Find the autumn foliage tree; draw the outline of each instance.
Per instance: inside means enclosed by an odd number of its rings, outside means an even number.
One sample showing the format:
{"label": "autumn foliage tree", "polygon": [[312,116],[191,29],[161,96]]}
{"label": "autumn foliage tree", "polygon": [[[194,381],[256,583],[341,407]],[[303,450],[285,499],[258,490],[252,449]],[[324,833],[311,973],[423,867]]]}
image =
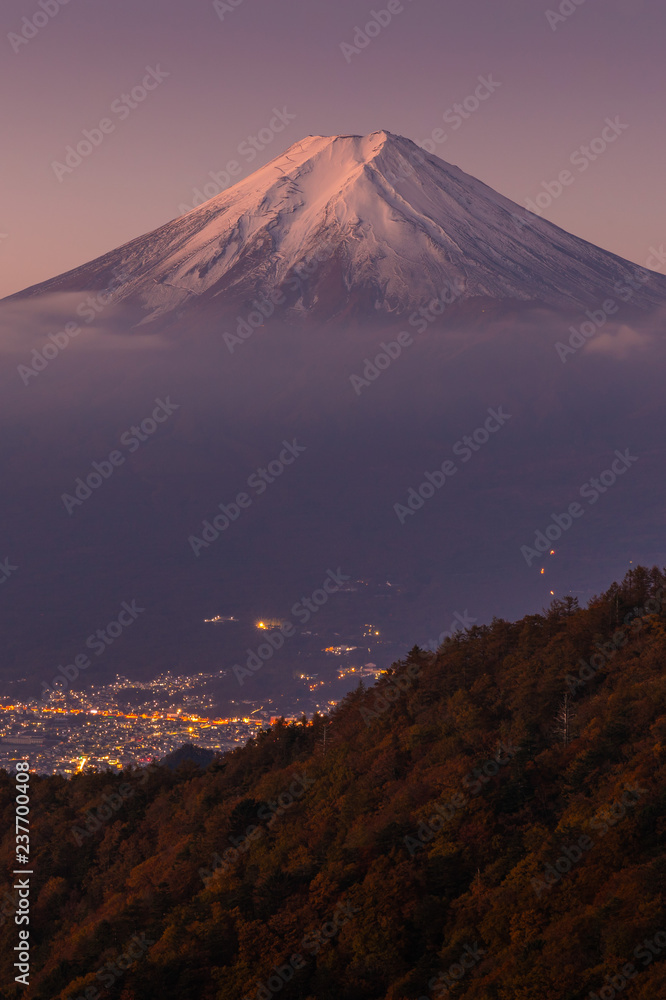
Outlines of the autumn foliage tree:
{"label": "autumn foliage tree", "polygon": [[[414,1000],[448,995],[474,1000],[579,1000],[600,992],[631,964],[631,996],[639,1000],[666,996],[666,863],[663,846],[666,829],[666,580],[661,570],[637,568],[582,609],[570,598],[514,623],[498,619],[447,639],[436,654],[414,648],[369,690],[360,685],[326,718],[277,723],[209,769],[155,767],[148,776],[93,773],[32,779],[32,973],[29,993],[14,983],[12,951],[17,936],[10,905],[1,908],[0,990],[6,1000],[73,1000],[93,990],[112,1000],[237,1000],[278,994],[285,1000]],[[78,841],[72,832],[103,797],[129,779],[137,791],[110,819]],[[0,771],[0,873],[13,870],[12,779]],[[11,902],[12,878],[6,874],[0,897]]]}

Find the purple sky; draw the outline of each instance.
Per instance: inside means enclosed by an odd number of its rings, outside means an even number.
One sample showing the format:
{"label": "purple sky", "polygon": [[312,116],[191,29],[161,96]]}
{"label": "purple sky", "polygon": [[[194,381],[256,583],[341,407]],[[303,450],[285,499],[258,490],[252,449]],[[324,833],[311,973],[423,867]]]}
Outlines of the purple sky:
{"label": "purple sky", "polygon": [[[663,41],[666,30],[666,8],[661,0],[563,0],[574,12],[551,25],[540,0],[407,0],[364,50],[346,60],[341,49],[385,2],[302,0],[235,0],[221,19],[210,0],[70,0],[35,31],[22,18],[46,19],[38,0],[4,0],[0,17],[5,52],[0,64],[0,85],[3,95],[0,176],[4,195],[0,217],[0,296],[76,266],[180,214],[179,206],[192,203],[196,189],[234,158],[246,175],[306,134],[361,133],[387,129],[421,142],[439,127],[448,134],[432,150],[522,204],[568,168],[572,180],[542,213],[563,228],[643,265],[666,238],[663,166],[666,156],[663,122]],[[52,165],[106,117],[113,127],[92,154],[59,181]],[[276,107],[296,116],[252,161],[242,142],[269,125]],[[113,103],[142,82],[148,65],[170,74],[137,107],[112,110]],[[443,114],[474,92],[481,75],[501,84],[465,121]],[[626,126],[596,159],[571,154],[601,135],[608,117]],[[16,41],[22,29],[35,35],[25,43]],[[53,11],[59,0],[40,0]]]}

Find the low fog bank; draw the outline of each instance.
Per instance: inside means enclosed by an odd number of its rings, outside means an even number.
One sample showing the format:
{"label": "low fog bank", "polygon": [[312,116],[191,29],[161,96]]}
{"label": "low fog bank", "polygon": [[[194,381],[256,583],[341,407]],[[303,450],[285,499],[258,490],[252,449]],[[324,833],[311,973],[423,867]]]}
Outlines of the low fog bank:
{"label": "low fog bank", "polygon": [[[0,305],[0,412],[3,420],[0,510],[4,530],[0,554],[14,568],[0,589],[7,625],[3,677],[27,676],[37,692],[45,675],[85,646],[85,637],[115,617],[123,601],[137,600],[144,609],[140,621],[98,659],[95,681],[117,672],[143,678],[173,666],[191,672],[227,668],[245,653],[249,633],[204,626],[203,619],[222,612],[249,620],[262,612],[290,619],[295,601],[319,588],[329,569],[368,582],[367,589],[332,597],[317,619],[324,640],[375,620],[395,648],[436,640],[458,613],[480,621],[542,609],[555,596],[572,593],[584,601],[637,561],[664,564],[663,519],[663,318],[630,314],[559,317],[544,310],[479,309],[427,322],[348,322],[315,326],[271,317],[258,327],[241,326],[242,316],[183,320],[180,334],[154,323],[135,329],[129,308],[108,306],[87,322],[79,295]],[[294,666],[287,650],[257,680],[257,690],[280,692]],[[540,536],[552,545],[556,555],[541,554]],[[380,598],[376,590],[388,580],[395,591]]]}

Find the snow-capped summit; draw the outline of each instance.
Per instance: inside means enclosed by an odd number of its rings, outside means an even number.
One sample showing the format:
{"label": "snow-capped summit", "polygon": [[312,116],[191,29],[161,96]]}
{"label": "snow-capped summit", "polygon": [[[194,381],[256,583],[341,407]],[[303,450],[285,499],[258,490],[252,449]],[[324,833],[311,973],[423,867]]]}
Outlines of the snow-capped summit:
{"label": "snow-capped summit", "polygon": [[[615,286],[643,270],[538,218],[470,176],[400,136],[380,130],[368,135],[307,136],[245,179],[185,215],[83,267],[34,288],[27,293],[102,287],[114,271],[124,276],[120,296],[140,302],[149,319],[187,308],[190,300],[214,308],[271,295],[287,308],[335,315],[353,309],[401,313],[423,305],[454,286],[457,297],[515,300],[556,307],[585,307],[611,297]],[[648,307],[666,301],[666,277],[644,271],[645,283],[633,296],[634,305]]]}

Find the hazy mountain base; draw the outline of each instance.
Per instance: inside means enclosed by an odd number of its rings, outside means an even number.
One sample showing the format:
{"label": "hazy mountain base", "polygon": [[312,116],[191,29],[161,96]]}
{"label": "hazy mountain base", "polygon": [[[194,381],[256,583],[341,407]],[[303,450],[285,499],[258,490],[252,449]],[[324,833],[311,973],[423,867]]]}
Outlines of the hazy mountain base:
{"label": "hazy mountain base", "polygon": [[[410,1000],[454,992],[471,1000],[581,1000],[588,995],[606,997],[630,982],[635,1000],[653,1000],[666,992],[663,842],[666,798],[666,576],[639,568],[581,611],[570,598],[513,624],[500,620],[447,641],[436,656],[415,650],[370,692],[360,687],[326,720],[275,726],[204,774],[153,767],[150,772],[32,779],[32,987],[13,987],[12,950],[18,933],[6,906],[1,955],[4,996],[46,1000],[97,996],[137,1000],[234,1000],[275,995],[303,1000]],[[14,868],[14,781],[0,773],[3,871]]]}
{"label": "hazy mountain base", "polygon": [[[658,319],[622,312],[562,363],[555,349],[585,317],[505,303],[480,302],[455,308],[421,332],[407,321],[314,325],[308,321],[269,320],[231,354],[222,337],[238,320],[194,311],[188,330],[151,325],[153,334],[128,333],[125,313],[110,313],[75,340],[26,386],[16,368],[29,359],[36,333],[49,327],[37,303],[2,343],[0,413],[7,428],[0,446],[5,473],[0,484],[0,515],[10,531],[3,552],[18,569],[2,586],[7,645],[0,668],[7,679],[28,678],[17,694],[30,697],[85,648],[86,637],[115,617],[123,601],[137,600],[145,611],[132,628],[95,660],[87,679],[102,682],[117,671],[142,680],[169,668],[189,674],[243,663],[257,635],[203,624],[215,614],[290,618],[293,605],[318,587],[329,569],[398,586],[389,601],[340,594],[318,613],[319,648],[344,640],[367,621],[404,649],[439,635],[458,611],[483,622],[496,613],[512,618],[570,590],[585,599],[627,568],[628,559],[651,561],[664,550],[662,509],[648,498],[662,496],[666,479],[662,457],[664,343]],[[580,497],[581,485],[604,471],[627,447],[639,459],[561,538],[542,578],[538,561],[529,566],[520,551]],[[291,677],[295,657],[286,645],[243,690],[251,700],[300,690]],[[195,554],[189,539],[244,489],[253,503],[219,538]],[[82,503],[66,507],[62,498],[116,449],[125,461]],[[250,475],[278,457],[286,440],[306,449],[261,495],[247,486]],[[420,485],[450,459],[458,472],[414,513],[396,516]],[[476,452],[454,451],[455,445],[482,425],[498,406],[511,418]],[[124,443],[126,431],[154,413],[157,398],[179,407],[144,442]],[[383,343],[394,344],[403,329],[413,340],[376,378],[367,378]],[[240,689],[232,674],[220,698],[238,698]],[[629,343],[621,332],[625,320],[638,336]]]}

